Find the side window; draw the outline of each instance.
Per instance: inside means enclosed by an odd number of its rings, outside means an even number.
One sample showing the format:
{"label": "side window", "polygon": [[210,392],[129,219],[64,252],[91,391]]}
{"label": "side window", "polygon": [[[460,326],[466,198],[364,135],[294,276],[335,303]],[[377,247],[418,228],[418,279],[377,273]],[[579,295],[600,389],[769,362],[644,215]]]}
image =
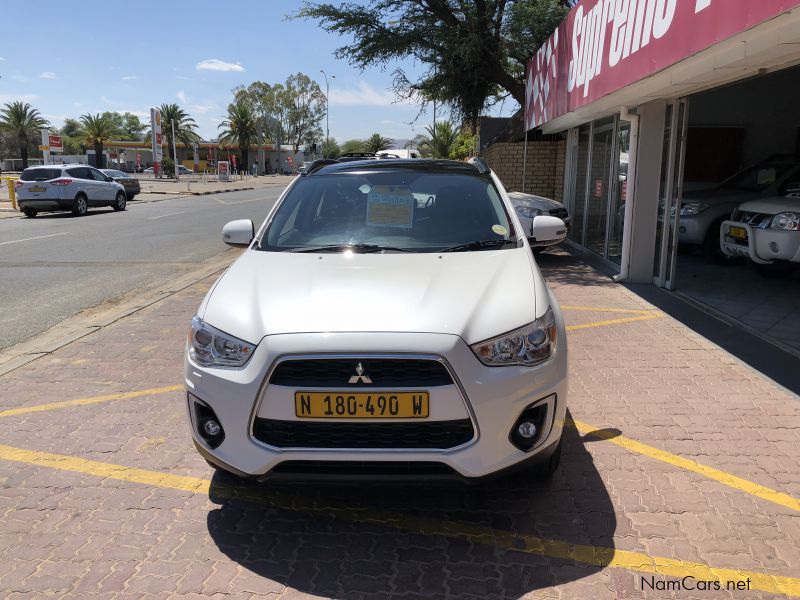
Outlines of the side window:
{"label": "side window", "polygon": [[67,170],[67,171],[72,177],[80,179],[92,179],[92,177],[90,176],[88,168],[84,167],[79,167]]}
{"label": "side window", "polygon": [[104,182],[106,181],[106,177],[103,173],[96,169],[89,169],[90,175],[95,181],[100,181]]}

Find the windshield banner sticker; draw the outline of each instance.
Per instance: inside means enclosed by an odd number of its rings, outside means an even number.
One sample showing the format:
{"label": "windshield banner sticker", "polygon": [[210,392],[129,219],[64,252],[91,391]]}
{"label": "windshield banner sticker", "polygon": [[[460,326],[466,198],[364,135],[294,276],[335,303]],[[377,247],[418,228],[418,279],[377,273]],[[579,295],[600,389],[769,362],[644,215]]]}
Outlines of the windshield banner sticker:
{"label": "windshield banner sticker", "polygon": [[375,186],[369,191],[367,199],[367,226],[389,227],[411,228],[413,224],[414,197],[410,189],[405,186]]}

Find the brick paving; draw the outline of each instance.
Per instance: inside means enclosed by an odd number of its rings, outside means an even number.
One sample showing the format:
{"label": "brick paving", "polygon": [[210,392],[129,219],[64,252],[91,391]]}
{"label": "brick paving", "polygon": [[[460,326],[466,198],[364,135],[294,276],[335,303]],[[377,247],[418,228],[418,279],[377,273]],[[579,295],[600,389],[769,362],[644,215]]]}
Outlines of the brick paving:
{"label": "brick paving", "polygon": [[[212,480],[207,494],[0,459],[0,597],[5,598],[359,598],[776,598],[767,592],[682,592],[642,589],[642,573],[628,566],[607,566],[611,553],[575,560],[535,551],[536,539],[615,550],[788,577],[800,574],[800,512],[568,428],[562,466],[549,485],[516,478],[469,488],[414,485],[309,486],[242,483],[213,472],[195,452],[187,429],[182,391],[0,418],[0,444],[160,472]],[[571,374],[569,408],[573,418],[800,498],[800,400],[666,315],[656,318],[570,330]],[[186,325],[211,282],[204,281],[0,378],[0,411],[51,402],[168,386],[181,382]],[[542,257],[545,273],[563,305],[569,326],[637,315],[579,310],[584,307],[653,310],[649,304],[564,253]]]}

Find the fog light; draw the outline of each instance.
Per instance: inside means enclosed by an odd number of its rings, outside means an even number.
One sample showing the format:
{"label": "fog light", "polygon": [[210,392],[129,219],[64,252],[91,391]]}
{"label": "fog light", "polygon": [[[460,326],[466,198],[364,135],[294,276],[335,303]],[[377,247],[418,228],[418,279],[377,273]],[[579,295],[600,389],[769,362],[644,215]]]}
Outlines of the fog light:
{"label": "fog light", "polygon": [[538,430],[536,424],[531,421],[523,421],[518,425],[517,430],[520,436],[525,439],[531,439],[535,437]]}
{"label": "fog light", "polygon": [[774,253],[778,253],[779,251],[779,247],[778,243],[774,242],[771,242],[770,245],[770,250]]}
{"label": "fog light", "polygon": [[219,435],[222,429],[220,424],[216,420],[210,419],[203,424],[203,431],[210,437],[215,437]]}

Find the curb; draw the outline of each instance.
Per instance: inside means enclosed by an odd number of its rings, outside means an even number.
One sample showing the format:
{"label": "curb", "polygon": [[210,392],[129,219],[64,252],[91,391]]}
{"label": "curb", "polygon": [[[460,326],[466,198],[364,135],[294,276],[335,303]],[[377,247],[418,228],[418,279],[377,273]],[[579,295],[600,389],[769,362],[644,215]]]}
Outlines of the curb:
{"label": "curb", "polygon": [[129,292],[128,296],[135,296],[126,302],[104,311],[95,310],[107,303],[114,303],[116,299],[108,299],[96,307],[86,309],[28,340],[0,351],[0,377],[74,342],[103,329],[124,318],[136,313],[225,270],[241,251],[229,250],[207,261],[198,269],[152,290],[145,297],[136,297],[136,291]]}

